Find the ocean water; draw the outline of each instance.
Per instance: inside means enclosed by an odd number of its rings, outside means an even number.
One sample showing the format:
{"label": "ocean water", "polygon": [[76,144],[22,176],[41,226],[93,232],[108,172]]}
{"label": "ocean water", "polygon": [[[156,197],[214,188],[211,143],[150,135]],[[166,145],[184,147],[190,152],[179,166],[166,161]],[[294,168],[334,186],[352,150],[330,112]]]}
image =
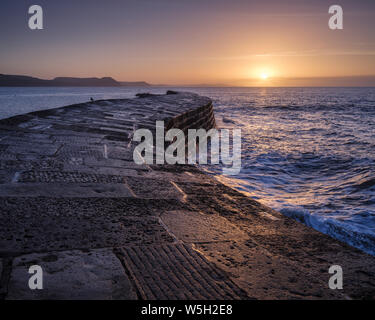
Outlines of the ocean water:
{"label": "ocean water", "polygon": [[[375,255],[375,88],[180,88],[180,90],[197,92],[213,99],[217,122],[220,127],[241,128],[242,134],[242,170],[237,176],[219,177],[238,190],[277,210],[333,237],[348,243],[369,253]],[[168,88],[0,88],[0,118],[4,118],[17,114],[88,101],[91,97],[97,99],[133,97],[138,92],[146,92],[160,93],[165,92]],[[220,175],[222,169],[214,165],[208,168],[213,174]]]}
{"label": "ocean water", "polygon": [[[363,250],[368,253],[375,255],[375,88],[228,88],[224,89],[202,89],[202,93],[213,98],[218,124],[223,127],[242,128],[242,168],[240,174],[225,180],[234,187],[264,204],[329,235]],[[219,169],[211,168],[219,174]]]}

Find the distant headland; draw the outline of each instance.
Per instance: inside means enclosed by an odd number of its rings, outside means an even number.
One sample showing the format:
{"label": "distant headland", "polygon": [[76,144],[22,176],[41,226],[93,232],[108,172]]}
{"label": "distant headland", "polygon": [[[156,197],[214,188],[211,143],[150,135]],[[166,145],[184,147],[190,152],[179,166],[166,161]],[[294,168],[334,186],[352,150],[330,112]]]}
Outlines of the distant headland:
{"label": "distant headland", "polygon": [[57,77],[51,80],[41,79],[35,77],[20,75],[10,75],[0,74],[0,86],[7,87],[44,87],[48,86],[53,87],[91,87],[95,86],[100,87],[108,87],[131,86],[151,86],[146,82],[142,81],[134,82],[120,82],[110,77],[96,78],[98,77],[86,78],[64,77]]}

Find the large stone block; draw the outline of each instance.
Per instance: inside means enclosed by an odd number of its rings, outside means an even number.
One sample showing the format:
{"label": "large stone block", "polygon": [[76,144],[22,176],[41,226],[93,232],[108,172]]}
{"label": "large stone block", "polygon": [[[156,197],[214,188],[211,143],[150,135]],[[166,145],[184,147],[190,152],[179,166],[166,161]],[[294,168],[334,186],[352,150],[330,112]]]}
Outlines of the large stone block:
{"label": "large stone block", "polygon": [[94,198],[16,198],[0,198],[0,251],[11,252],[15,254],[19,253],[61,250],[71,250],[77,248],[94,248],[124,246],[130,243],[137,244],[168,243],[175,241],[161,225],[157,217],[153,216],[154,210],[158,206],[140,199],[128,198],[122,199]]}
{"label": "large stone block", "polygon": [[[110,249],[97,249],[99,250],[81,251],[77,250],[60,252],[52,252],[41,254],[31,254],[18,257],[13,262],[13,267],[9,283],[7,299],[13,300],[24,299],[31,300],[38,299],[106,299],[137,299],[135,291],[120,262]],[[43,271],[43,289],[37,289],[31,290],[29,287],[29,280],[32,275],[28,273],[29,267],[33,265],[39,265]]]}
{"label": "large stone block", "polygon": [[218,299],[218,300],[247,298],[246,293],[233,283],[223,271],[210,263],[196,251],[187,245],[179,244],[173,245],[151,246],[138,247],[134,246],[118,249],[118,255],[121,259],[128,270],[131,277],[135,279],[135,283],[142,298],[146,300],[187,299]]}
{"label": "large stone block", "polygon": [[246,239],[248,238],[247,234],[226,219],[217,215],[210,215],[192,211],[169,211],[162,214],[161,218],[164,223],[173,234],[180,240],[187,242],[203,242],[220,241]]}

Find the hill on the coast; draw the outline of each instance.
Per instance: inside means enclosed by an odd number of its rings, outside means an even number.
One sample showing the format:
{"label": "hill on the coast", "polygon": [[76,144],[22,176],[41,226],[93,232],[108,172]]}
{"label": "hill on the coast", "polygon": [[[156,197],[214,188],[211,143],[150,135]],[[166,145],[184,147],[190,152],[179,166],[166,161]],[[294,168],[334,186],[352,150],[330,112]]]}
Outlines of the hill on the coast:
{"label": "hill on the coast", "polygon": [[149,86],[149,84],[143,81],[137,82],[119,82],[114,79],[110,77],[96,78],[97,77],[87,78],[63,77],[57,77],[51,80],[47,80],[33,77],[29,76],[19,75],[10,75],[0,74],[0,86],[11,87],[29,87],[60,86],[66,87],[73,86],[84,86],[91,87],[95,86],[102,87],[134,86]]}

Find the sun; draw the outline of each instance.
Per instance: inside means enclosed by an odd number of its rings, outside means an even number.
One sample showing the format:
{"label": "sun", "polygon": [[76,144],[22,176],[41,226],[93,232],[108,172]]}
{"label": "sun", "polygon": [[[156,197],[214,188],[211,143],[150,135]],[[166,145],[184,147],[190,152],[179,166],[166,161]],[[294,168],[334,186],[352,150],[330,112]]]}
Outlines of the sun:
{"label": "sun", "polygon": [[274,80],[277,75],[276,69],[271,66],[257,66],[247,69],[245,69],[244,76],[247,78],[251,79],[257,83],[261,86],[267,86],[273,84]]}

